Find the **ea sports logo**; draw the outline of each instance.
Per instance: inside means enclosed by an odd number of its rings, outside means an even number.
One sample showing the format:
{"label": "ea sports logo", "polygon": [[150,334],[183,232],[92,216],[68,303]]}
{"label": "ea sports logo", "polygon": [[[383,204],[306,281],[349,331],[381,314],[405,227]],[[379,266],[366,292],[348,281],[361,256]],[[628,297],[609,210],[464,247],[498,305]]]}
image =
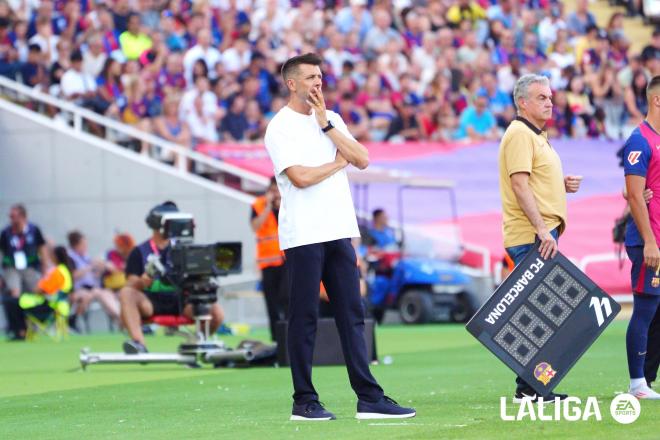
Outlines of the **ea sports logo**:
{"label": "ea sports logo", "polygon": [[631,394],[624,393],[616,396],[611,402],[610,409],[612,417],[618,422],[622,424],[630,424],[637,420],[641,411],[641,407],[639,401]]}

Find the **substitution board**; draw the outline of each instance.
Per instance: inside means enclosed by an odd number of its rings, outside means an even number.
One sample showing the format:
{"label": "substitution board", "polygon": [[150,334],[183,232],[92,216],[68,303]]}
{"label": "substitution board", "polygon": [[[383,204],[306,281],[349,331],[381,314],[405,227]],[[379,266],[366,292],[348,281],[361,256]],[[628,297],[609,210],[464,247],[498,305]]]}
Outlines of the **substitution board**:
{"label": "substitution board", "polygon": [[535,247],[512,272],[467,324],[467,330],[542,396],[549,394],[621,310],[620,305],[601,289],[563,255],[559,253],[552,259],[544,260]]}

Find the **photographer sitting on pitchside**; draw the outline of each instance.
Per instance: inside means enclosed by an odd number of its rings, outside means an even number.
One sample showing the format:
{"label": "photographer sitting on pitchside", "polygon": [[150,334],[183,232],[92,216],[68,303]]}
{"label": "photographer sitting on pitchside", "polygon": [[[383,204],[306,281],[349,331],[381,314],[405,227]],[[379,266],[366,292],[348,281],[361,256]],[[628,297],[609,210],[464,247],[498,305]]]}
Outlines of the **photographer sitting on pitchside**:
{"label": "photographer sitting on pitchside", "polygon": [[[161,279],[152,279],[146,272],[149,256],[153,254],[158,256],[163,266],[167,266],[171,242],[162,229],[161,218],[163,214],[168,213],[178,212],[177,205],[170,200],[152,208],[146,219],[147,224],[153,231],[151,238],[133,249],[128,258],[126,266],[126,285],[119,293],[121,308],[121,317],[122,323],[127,330],[131,339],[123,344],[124,353],[147,353],[141,326],[142,320],[157,315],[183,315],[192,319],[192,306],[184,303],[184,299],[174,286]],[[212,335],[223,321],[223,311],[219,304],[215,302],[210,309],[211,318],[210,331]]]}

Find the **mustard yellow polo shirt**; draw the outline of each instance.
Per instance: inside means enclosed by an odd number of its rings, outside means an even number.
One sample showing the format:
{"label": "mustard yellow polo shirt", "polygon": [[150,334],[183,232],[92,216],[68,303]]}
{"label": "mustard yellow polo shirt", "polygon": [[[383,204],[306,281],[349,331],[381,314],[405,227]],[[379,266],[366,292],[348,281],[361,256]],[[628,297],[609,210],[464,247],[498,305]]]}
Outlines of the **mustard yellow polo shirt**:
{"label": "mustard yellow polo shirt", "polygon": [[560,235],[565,228],[567,215],[566,196],[562,166],[558,154],[549,144],[546,133],[536,127],[524,118],[518,117],[508,127],[501,141],[498,158],[500,191],[502,201],[504,246],[509,247],[535,242],[536,231],[519,205],[512,188],[510,176],[515,173],[524,172],[529,174],[529,184],[536,200],[536,204],[545,223],[549,230],[559,228]]}

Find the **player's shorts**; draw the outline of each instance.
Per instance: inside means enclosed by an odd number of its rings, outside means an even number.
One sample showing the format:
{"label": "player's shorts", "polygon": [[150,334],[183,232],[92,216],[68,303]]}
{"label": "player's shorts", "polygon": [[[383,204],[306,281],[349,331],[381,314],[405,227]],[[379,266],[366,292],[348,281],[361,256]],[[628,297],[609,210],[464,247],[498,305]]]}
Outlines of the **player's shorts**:
{"label": "player's shorts", "polygon": [[183,310],[183,306],[180,295],[173,292],[169,293],[144,292],[147,298],[149,299],[153,306],[154,315],[181,315]]}
{"label": "player's shorts", "polygon": [[660,272],[648,267],[644,263],[643,246],[627,246],[626,251],[632,264],[631,275],[632,290],[636,294],[641,294],[660,295]]}

